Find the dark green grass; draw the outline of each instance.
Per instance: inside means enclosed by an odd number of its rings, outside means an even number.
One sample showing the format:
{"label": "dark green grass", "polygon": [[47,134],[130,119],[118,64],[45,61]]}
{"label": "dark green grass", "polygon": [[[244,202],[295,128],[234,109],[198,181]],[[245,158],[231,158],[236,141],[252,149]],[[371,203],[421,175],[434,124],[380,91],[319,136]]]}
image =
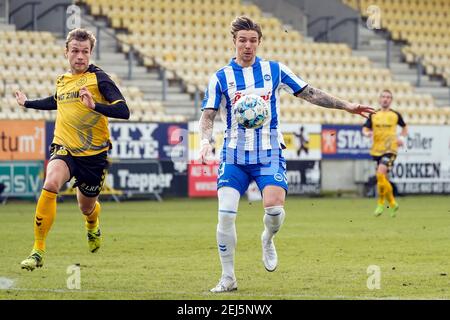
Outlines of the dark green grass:
{"label": "dark green grass", "polygon": [[[236,272],[239,288],[237,292],[214,296],[207,291],[217,283],[220,276],[220,267],[215,240],[217,217],[217,202],[212,199],[189,200],[185,199],[169,200],[161,203],[153,202],[104,202],[100,221],[105,243],[96,255],[88,252],[83,220],[75,202],[59,203],[56,220],[48,238],[44,268],[29,272],[20,269],[20,262],[29,254],[33,241],[34,203],[10,203],[0,207],[0,278],[13,279],[14,285],[8,289],[0,289],[0,299],[379,299],[450,299],[449,241],[450,235],[450,198],[444,197],[407,197],[399,199],[400,209],[396,218],[391,218],[388,211],[378,218],[371,216],[376,203],[374,199],[288,198],[286,206],[287,215],[284,226],[276,238],[279,261],[278,269],[272,273],[265,271],[261,261],[260,235],[263,229],[261,203],[241,202],[237,221],[238,243],[236,254]],[[78,262],[81,266],[81,290],[68,290],[66,268]],[[367,289],[368,265],[378,265],[381,271],[381,289]]]}

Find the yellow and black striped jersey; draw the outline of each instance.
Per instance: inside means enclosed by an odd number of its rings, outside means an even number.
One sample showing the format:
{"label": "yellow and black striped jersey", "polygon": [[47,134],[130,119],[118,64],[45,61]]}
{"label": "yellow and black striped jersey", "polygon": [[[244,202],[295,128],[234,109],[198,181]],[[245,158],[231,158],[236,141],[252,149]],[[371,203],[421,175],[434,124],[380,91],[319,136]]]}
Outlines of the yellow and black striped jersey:
{"label": "yellow and black striped jersey", "polygon": [[401,115],[396,111],[390,109],[386,111],[378,110],[376,114],[371,114],[369,118],[363,126],[373,130],[373,144],[370,153],[373,156],[380,156],[388,153],[397,154],[398,147],[397,140],[397,125],[405,128],[406,124]]}

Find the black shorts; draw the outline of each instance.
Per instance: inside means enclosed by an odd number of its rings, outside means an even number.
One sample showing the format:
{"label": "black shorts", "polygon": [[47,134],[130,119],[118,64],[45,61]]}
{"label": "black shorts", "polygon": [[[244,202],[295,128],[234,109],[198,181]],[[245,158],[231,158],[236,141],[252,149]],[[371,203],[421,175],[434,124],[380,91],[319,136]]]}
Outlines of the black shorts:
{"label": "black shorts", "polygon": [[99,195],[103,186],[109,164],[107,157],[107,150],[99,154],[91,156],[72,156],[68,150],[64,147],[56,144],[52,144],[50,151],[51,156],[49,161],[57,159],[63,160],[68,166],[70,173],[70,178],[75,177],[75,183],[73,187],[78,187],[78,188],[82,194],[88,197],[95,197]]}
{"label": "black shorts", "polygon": [[380,156],[373,156],[373,160],[377,162],[377,168],[379,164],[383,164],[387,166],[388,170],[390,170],[393,166],[394,162],[396,158],[396,154],[391,153],[387,153]]}

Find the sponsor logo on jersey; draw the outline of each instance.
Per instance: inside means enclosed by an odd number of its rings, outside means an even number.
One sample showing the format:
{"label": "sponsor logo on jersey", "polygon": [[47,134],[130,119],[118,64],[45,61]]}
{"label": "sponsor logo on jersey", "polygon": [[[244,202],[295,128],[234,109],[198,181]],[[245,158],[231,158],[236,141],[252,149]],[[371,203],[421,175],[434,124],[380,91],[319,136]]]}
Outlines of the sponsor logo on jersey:
{"label": "sponsor logo on jersey", "polygon": [[82,76],[76,83],[76,85],[80,87],[87,83],[87,78],[86,76]]}
{"label": "sponsor logo on jersey", "polygon": [[278,173],[277,172],[274,176],[274,179],[279,182],[282,182],[283,181],[283,177],[282,174]]}
{"label": "sponsor logo on jersey", "polygon": [[59,149],[56,153],[56,155],[64,156],[68,155],[68,154],[67,150],[63,149]]}
{"label": "sponsor logo on jersey", "polygon": [[[235,94],[234,98],[232,102],[232,106],[233,105],[243,96],[245,96],[245,94],[244,93],[240,91],[236,91]],[[270,91],[265,95],[260,95],[260,96],[264,101],[268,102],[270,99],[271,95],[271,91]]]}
{"label": "sponsor logo on jersey", "polygon": [[61,102],[67,100],[74,100],[79,98],[79,91],[72,91],[74,92],[70,92],[59,94],[57,98],[59,102]]}
{"label": "sponsor logo on jersey", "polygon": [[61,76],[57,78],[56,85],[58,87],[63,87],[65,84],[64,80],[64,76]]}

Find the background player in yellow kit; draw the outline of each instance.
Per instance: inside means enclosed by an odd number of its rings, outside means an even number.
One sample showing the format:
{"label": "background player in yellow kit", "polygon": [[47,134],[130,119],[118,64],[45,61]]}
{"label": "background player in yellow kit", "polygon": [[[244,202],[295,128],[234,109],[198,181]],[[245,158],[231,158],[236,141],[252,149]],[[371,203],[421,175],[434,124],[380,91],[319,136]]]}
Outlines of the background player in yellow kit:
{"label": "background player in yellow kit", "polygon": [[[390,108],[393,98],[391,90],[382,90],[379,101],[381,108],[375,114],[371,114],[369,118],[364,125],[362,131],[365,136],[373,138],[373,144],[370,153],[377,164],[377,170],[376,174],[377,180],[378,203],[373,215],[378,216],[382,214],[384,210],[385,201],[387,200],[391,211],[391,216],[394,218],[399,207],[398,203],[395,200],[392,186],[388,178],[388,172],[392,167],[397,155],[398,148],[404,145],[408,133],[406,124],[400,114]],[[401,126],[402,130],[399,136],[397,136],[397,125]]]}
{"label": "background player in yellow kit", "polygon": [[101,235],[98,218],[101,208],[97,200],[103,185],[108,165],[107,152],[111,146],[107,117],[123,119],[128,119],[130,114],[128,107],[120,91],[108,75],[98,67],[89,63],[96,40],[91,32],[83,29],[74,29],[68,35],[66,41],[65,55],[70,65],[70,71],[63,75],[58,77],[56,81],[56,94],[44,99],[29,101],[24,93],[16,91],[16,99],[19,105],[29,108],[44,110],[57,110],[54,137],[51,148],[51,154],[42,191],[37,204],[34,225],[35,242],[31,254],[20,264],[23,269],[32,270],[43,265],[46,237],[53,223],[56,213],[57,194],[62,186],[74,176],[76,180],[78,204],[81,212],[85,215],[89,249],[93,253],[99,249],[101,242]]}

